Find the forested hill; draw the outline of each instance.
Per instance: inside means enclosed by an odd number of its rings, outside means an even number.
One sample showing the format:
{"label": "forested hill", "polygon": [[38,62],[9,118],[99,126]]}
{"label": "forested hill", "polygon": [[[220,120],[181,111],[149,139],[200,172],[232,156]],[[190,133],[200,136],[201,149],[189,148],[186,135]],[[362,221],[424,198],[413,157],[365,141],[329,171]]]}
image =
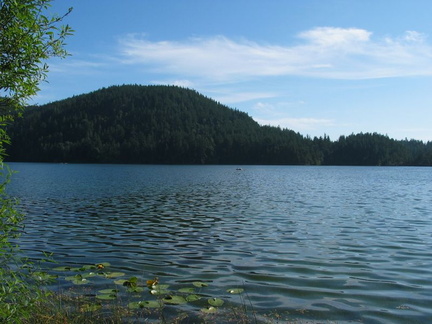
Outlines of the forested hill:
{"label": "forested hill", "polygon": [[291,130],[259,125],[245,113],[226,107],[192,90],[173,86],[151,86],[126,85],[111,87],[37,107],[28,107],[24,113],[8,130],[13,143],[8,149],[9,161],[54,162],[185,164],[301,164],[387,165],[432,165],[432,143],[425,144],[420,141],[397,141],[382,135],[371,133],[343,136],[333,143],[327,136],[312,139],[301,135]]}

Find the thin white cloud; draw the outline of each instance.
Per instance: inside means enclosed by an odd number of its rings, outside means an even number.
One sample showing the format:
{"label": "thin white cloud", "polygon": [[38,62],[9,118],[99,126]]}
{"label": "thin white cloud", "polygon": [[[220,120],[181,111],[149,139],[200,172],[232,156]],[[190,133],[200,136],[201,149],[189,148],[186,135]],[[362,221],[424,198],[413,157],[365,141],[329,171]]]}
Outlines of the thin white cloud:
{"label": "thin white cloud", "polygon": [[351,79],[360,79],[422,75],[432,75],[432,46],[424,35],[415,31],[408,31],[400,37],[374,39],[372,32],[363,29],[349,28],[320,27],[297,34],[299,40],[297,44],[290,46],[268,45],[245,40],[235,41],[223,36],[204,38],[194,38],[183,41],[160,41],[154,42],[132,35],[121,40],[122,63],[144,65],[153,72],[161,73],[190,78],[195,78],[209,82],[238,82],[264,76],[306,76],[324,78]]}
{"label": "thin white cloud", "polygon": [[184,79],[177,79],[173,80],[155,80],[151,81],[152,84],[157,85],[172,85],[187,88],[192,88],[196,87],[195,83],[190,80]]}
{"label": "thin white cloud", "polygon": [[102,60],[98,59],[97,61],[92,60],[72,59],[74,58],[63,61],[58,59],[50,63],[49,62],[49,66],[50,72],[57,73],[85,74],[95,73],[95,71],[98,71],[106,65]]}
{"label": "thin white cloud", "polygon": [[302,100],[299,100],[295,101],[283,101],[275,103],[261,102],[256,102],[252,108],[252,109],[258,113],[262,113],[262,112],[266,113],[271,112],[277,112],[281,110],[285,110],[291,107],[298,107],[303,105],[306,103]]}
{"label": "thin white cloud", "polygon": [[358,44],[364,43],[370,40],[371,32],[362,29],[354,28],[348,28],[320,27],[311,30],[300,33],[298,37],[308,40],[311,44],[315,44],[323,48],[328,47],[326,48],[337,49],[339,48],[344,49],[350,49],[352,44]]}
{"label": "thin white cloud", "polygon": [[231,89],[231,91],[227,91],[222,93],[219,93],[215,92],[214,97],[217,100],[225,104],[231,104],[241,102],[245,102],[260,99],[272,98],[278,95],[274,94],[276,93],[266,92],[248,92],[234,91],[234,93]]}

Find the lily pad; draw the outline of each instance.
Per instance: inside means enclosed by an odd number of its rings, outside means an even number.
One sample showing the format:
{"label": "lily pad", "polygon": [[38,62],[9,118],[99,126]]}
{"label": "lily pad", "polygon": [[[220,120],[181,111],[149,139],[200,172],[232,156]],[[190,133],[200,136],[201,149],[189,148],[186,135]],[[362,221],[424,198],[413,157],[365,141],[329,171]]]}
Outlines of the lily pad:
{"label": "lily pad", "polygon": [[80,274],[73,276],[69,276],[64,279],[66,280],[71,281],[76,285],[81,285],[89,283],[89,280]]}
{"label": "lily pad", "polygon": [[184,293],[191,293],[195,292],[195,288],[191,287],[185,287],[187,288],[182,288],[178,290],[179,292]]}
{"label": "lily pad", "polygon": [[199,288],[203,287],[207,287],[208,285],[209,284],[202,282],[196,281],[192,283],[195,287],[199,287]]}
{"label": "lily pad", "polygon": [[227,289],[227,292],[231,294],[240,294],[245,290],[242,288],[230,288],[232,289]]}
{"label": "lily pad", "polygon": [[217,306],[221,306],[225,303],[224,302],[222,299],[218,298],[210,298],[209,300],[208,298],[208,303],[212,306],[219,307]]}
{"label": "lily pad", "polygon": [[125,281],[126,282],[128,281],[125,279],[117,279],[119,280],[115,280],[114,283],[118,285],[124,285]]}
{"label": "lily pad", "polygon": [[76,274],[78,275],[70,276],[65,277],[65,280],[70,281],[72,281],[77,279],[81,279],[85,278],[80,274]]}
{"label": "lily pad", "polygon": [[105,276],[107,278],[113,278],[120,277],[125,275],[125,273],[121,272],[109,272],[105,273],[101,273],[100,275]]}
{"label": "lily pad", "polygon": [[134,293],[140,293],[144,291],[144,288],[143,287],[139,287],[135,286],[136,287],[130,287],[126,290],[129,292]]}
{"label": "lily pad", "polygon": [[113,300],[117,298],[117,296],[118,295],[110,293],[112,294],[102,294],[96,295],[97,300],[98,299],[105,300]]}
{"label": "lily pad", "polygon": [[101,294],[115,294],[120,291],[116,289],[104,289],[102,290],[97,291]]}
{"label": "lily pad", "polygon": [[36,271],[38,272],[34,272],[32,275],[36,280],[41,281],[50,281],[58,278],[58,276],[56,275],[50,274],[46,272],[41,271]]}
{"label": "lily pad", "polygon": [[166,284],[156,284],[158,285],[153,285],[151,290],[150,293],[154,295],[161,295],[168,294],[169,292],[167,288],[170,286]]}
{"label": "lily pad", "polygon": [[171,304],[183,304],[187,303],[187,300],[182,296],[173,296],[169,295],[162,299],[163,301],[163,302]]}
{"label": "lily pad", "polygon": [[152,288],[158,290],[165,290],[170,287],[169,286],[168,284],[156,284],[158,285],[153,285]]}
{"label": "lily pad", "polygon": [[149,292],[153,295],[162,295],[167,294],[170,292],[167,290],[161,290],[157,289],[153,289]]}
{"label": "lily pad", "polygon": [[136,287],[138,283],[138,278],[134,277],[133,277],[129,278],[130,279],[124,281],[122,285],[128,287]]}
{"label": "lily pad", "polygon": [[88,279],[84,278],[80,279],[76,279],[72,281],[73,283],[73,284],[77,285],[81,285],[88,284],[90,281]]}
{"label": "lily pad", "polygon": [[80,267],[79,270],[80,271],[84,271],[89,270],[96,269],[98,268],[94,265],[84,265]]}
{"label": "lily pad", "polygon": [[69,266],[61,266],[59,267],[53,268],[54,271],[76,271],[77,268],[73,268]]}
{"label": "lily pad", "polygon": [[217,308],[212,306],[204,308],[201,309],[201,311],[205,313],[213,313],[217,312]]}
{"label": "lily pad", "polygon": [[136,302],[132,302],[128,304],[128,306],[130,309],[149,308],[157,308],[161,307],[161,303],[158,301],[140,301]]}
{"label": "lily pad", "polygon": [[191,294],[191,295],[186,296],[186,300],[189,302],[197,301],[198,300],[202,298],[200,296],[195,294]]}

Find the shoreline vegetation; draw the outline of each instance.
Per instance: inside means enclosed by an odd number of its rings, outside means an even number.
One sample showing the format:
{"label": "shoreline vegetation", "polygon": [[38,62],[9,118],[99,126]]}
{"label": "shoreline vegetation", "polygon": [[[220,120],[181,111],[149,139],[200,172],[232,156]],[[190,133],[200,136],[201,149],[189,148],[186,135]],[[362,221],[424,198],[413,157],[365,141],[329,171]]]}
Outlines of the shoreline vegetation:
{"label": "shoreline vegetation", "polygon": [[93,163],[170,164],[221,164],[244,165],[353,165],[376,166],[432,166],[432,142],[425,143],[418,140],[395,140],[377,133],[362,133],[343,136],[332,142],[327,135],[311,138],[287,129],[269,126],[261,126],[245,113],[225,106],[192,90],[175,86],[156,86],[125,85],[110,87],[37,107],[26,107],[21,118],[17,118],[7,129],[12,145],[7,148],[7,161],[16,162]]}

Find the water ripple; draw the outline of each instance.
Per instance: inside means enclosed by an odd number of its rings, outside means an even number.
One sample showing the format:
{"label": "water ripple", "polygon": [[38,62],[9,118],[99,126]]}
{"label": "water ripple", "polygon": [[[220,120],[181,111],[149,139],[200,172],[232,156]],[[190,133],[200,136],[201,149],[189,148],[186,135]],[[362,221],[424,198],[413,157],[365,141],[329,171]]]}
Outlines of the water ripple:
{"label": "water ripple", "polygon": [[28,256],[36,257],[37,251],[51,250],[61,263],[74,264],[109,261],[123,272],[148,277],[159,276],[172,284],[205,279],[220,287],[233,285],[246,287],[250,301],[258,311],[279,310],[310,320],[360,321],[371,323],[427,323],[432,317],[432,208],[430,204],[432,177],[429,169],[415,168],[247,167],[240,173],[230,166],[116,166],[15,164],[15,168],[20,171],[11,191],[21,198],[22,207],[27,214],[26,231],[21,243]]}

